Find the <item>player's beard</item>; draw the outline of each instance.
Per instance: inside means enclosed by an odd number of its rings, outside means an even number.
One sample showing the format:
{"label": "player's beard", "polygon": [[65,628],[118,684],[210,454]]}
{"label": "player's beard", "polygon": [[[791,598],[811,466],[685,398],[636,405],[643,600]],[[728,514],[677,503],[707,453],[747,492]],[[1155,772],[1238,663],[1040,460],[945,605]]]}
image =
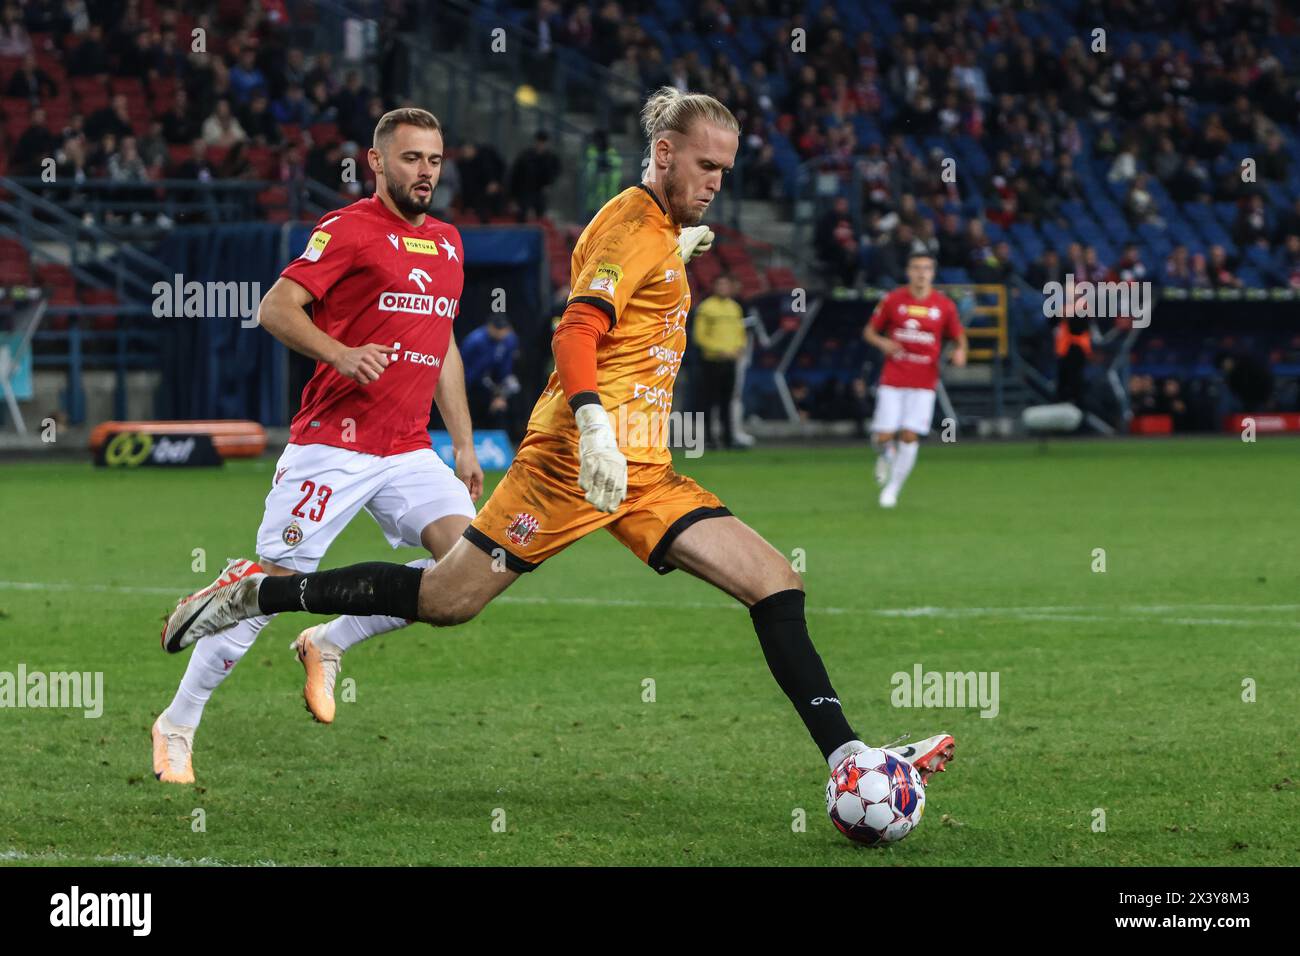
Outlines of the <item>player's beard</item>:
{"label": "player's beard", "polygon": [[670,213],[675,223],[680,226],[690,226],[698,224],[702,218],[704,211],[697,210],[694,204],[685,194],[686,190],[683,184],[675,174],[675,163],[665,171],[664,177],[665,195],[668,201]]}
{"label": "player's beard", "polygon": [[426,214],[431,206],[434,184],[430,182],[430,191],[427,199],[420,199],[414,196],[412,191],[415,186],[420,185],[423,181],[418,180],[404,186],[388,181],[388,189],[389,195],[397,209],[406,216],[414,216]]}

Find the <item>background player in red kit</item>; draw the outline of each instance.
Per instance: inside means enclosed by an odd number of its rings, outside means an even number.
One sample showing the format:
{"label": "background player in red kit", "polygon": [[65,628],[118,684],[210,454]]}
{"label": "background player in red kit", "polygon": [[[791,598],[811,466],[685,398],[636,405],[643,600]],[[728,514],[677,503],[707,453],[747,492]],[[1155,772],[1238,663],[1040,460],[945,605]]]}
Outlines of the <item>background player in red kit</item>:
{"label": "background player in red kit", "polygon": [[[392,546],[421,546],[439,560],[460,537],[475,514],[473,502],[482,491],[482,474],[474,450],[461,360],[452,331],[464,280],[461,236],[453,226],[426,216],[440,173],[443,145],[438,119],[422,109],[398,109],[380,118],[368,158],[377,180],[376,195],[321,217],[301,256],[289,264],[260,305],[259,323],[289,347],[318,361],[315,372],[303,392],[301,409],[292,422],[290,441],[277,464],[256,543],[261,569],[274,576],[315,570],[331,542],[362,507],[371,514]],[[236,624],[196,646],[175,698],[153,726],[154,773],[163,782],[192,783],[192,742],[205,703],[271,619],[263,614]],[[307,671],[305,698],[316,719],[333,720],[333,686],[342,652],[360,640],[410,623],[395,617],[343,617],[303,632],[294,645]],[[433,452],[427,426],[434,400],[453,439],[457,463],[454,472]],[[246,560],[228,565],[217,582],[241,577],[259,566]],[[411,564],[423,568],[434,562],[424,558]]]}
{"label": "background player in red kit", "polygon": [[930,254],[913,253],[907,263],[908,286],[892,291],[881,300],[864,331],[864,339],[883,353],[886,360],[877,391],[877,401],[871,429],[878,452],[875,477],[882,486],[878,503],[885,508],[894,508],[902,488],[916,461],[919,437],[928,434],[932,420],[941,351],[945,338],[956,339],[958,345],[951,358],[953,365],[963,368],[967,359],[967,339],[954,301],[932,288],[936,262]]}

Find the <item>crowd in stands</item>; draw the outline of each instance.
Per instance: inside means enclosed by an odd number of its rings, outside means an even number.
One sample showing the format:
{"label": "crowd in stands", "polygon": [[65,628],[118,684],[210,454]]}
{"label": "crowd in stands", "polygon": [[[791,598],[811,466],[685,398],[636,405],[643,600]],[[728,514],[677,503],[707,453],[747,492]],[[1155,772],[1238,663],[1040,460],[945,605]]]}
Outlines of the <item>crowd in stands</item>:
{"label": "crowd in stands", "polygon": [[[1296,146],[1300,20],[1283,5],[1254,0],[1068,0],[1048,5],[958,1],[892,5],[884,0],[834,0],[814,5],[778,0],[654,0],[518,0],[523,23],[549,45],[571,46],[611,71],[629,129],[643,91],[662,85],[711,91],[730,106],[742,124],[743,189],[753,197],[795,196],[798,164],[815,160],[821,172],[839,176],[842,202],[826,202],[815,226],[816,252],[829,280],[838,284],[898,282],[908,247],[930,246],[953,280],[1002,281],[1031,271],[1148,278],[1185,289],[1300,284],[1300,191],[1291,155]],[[1241,159],[1254,159],[1252,174],[1243,178]]]}
{"label": "crowd in stands", "polygon": [[[938,257],[940,282],[1005,282],[1016,296],[1057,280],[1144,279],[1189,290],[1281,286],[1300,289],[1300,168],[1296,165],[1300,21],[1287,5],[1260,0],[1059,0],[1047,6],[1000,0],[823,0],[489,0],[536,36],[540,51],[566,47],[608,69],[616,132],[632,132],[644,92],[661,85],[712,92],[731,107],[742,127],[738,182],[748,197],[788,202],[814,200],[811,252],[828,285],[899,284],[908,253],[920,246]],[[0,0],[0,175],[41,176],[53,158],[60,183],[104,178],[146,193],[157,179],[255,179],[288,185],[310,179],[347,198],[373,188],[364,155],[376,118],[402,99],[392,44],[372,89],[362,72],[295,45],[292,25],[312,15],[313,3],[290,0],[197,4],[182,0]],[[458,142],[451,130],[434,213],[458,221],[497,222],[545,218],[549,190],[561,176],[578,176],[591,210],[625,171],[602,130],[583,155],[560,156],[543,133],[511,161],[492,143]],[[417,3],[387,2],[383,36],[432,28]],[[340,176],[347,158],[356,159],[356,182]],[[1043,324],[1040,308],[1025,308],[1026,322]],[[191,46],[196,27],[206,36],[202,51]]]}
{"label": "crowd in stands", "polygon": [[[9,1],[0,14],[0,175],[49,178],[51,158],[55,180],[64,184],[100,180],[143,186],[161,179],[217,180],[252,179],[289,184],[306,179],[353,199],[374,189],[365,157],[377,119],[401,100],[396,90],[370,89],[358,68],[339,68],[330,52],[309,53],[290,43],[290,17],[284,2],[202,4],[196,13],[189,4],[137,0],[35,0],[21,6]],[[547,190],[561,171],[544,133],[509,166],[491,144],[449,144],[435,211],[444,214],[452,207],[483,220],[541,218],[547,211]],[[346,158],[355,159],[355,177],[345,174]],[[294,17],[311,6],[298,3]]]}

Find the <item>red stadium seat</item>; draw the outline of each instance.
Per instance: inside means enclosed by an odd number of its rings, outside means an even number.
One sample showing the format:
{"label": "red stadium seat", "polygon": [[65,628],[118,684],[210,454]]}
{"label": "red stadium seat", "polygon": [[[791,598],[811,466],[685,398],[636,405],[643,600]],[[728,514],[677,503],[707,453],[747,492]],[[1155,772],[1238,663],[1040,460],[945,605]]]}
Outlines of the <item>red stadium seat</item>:
{"label": "red stadium seat", "polygon": [[767,281],[772,288],[787,289],[799,286],[799,281],[793,270],[782,266],[774,266],[768,268],[765,273]]}
{"label": "red stadium seat", "polygon": [[290,212],[290,194],[288,188],[284,186],[273,186],[258,192],[257,201],[264,218],[272,222],[284,222],[292,218]]}
{"label": "red stadium seat", "polygon": [[166,96],[170,101],[174,96],[178,83],[176,77],[164,76],[157,76],[150,81],[149,90],[155,97],[161,97]]}
{"label": "red stadium seat", "polygon": [[723,263],[731,267],[735,267],[743,263],[749,263],[749,256],[743,245],[732,243],[720,243],[715,246],[716,253]]}
{"label": "red stadium seat", "polygon": [[18,240],[4,238],[0,238],[0,286],[11,285],[28,285],[32,284],[31,265],[26,249]]}
{"label": "red stadium seat", "polygon": [[55,52],[38,50],[36,54],[37,66],[48,74],[61,89],[67,89],[67,77],[61,54]]}
{"label": "red stadium seat", "polygon": [[81,304],[76,291],[75,285],[71,287],[63,286],[54,288],[49,294],[49,301],[52,306],[73,306]]}
{"label": "red stadium seat", "polygon": [[274,148],[266,146],[250,146],[245,153],[254,171],[257,178],[266,179],[275,178],[277,167],[277,154]]}
{"label": "red stadium seat", "polygon": [[113,94],[123,93],[129,97],[144,98],[145,91],[143,81],[137,77],[126,77],[112,76],[109,81],[109,86]]}
{"label": "red stadium seat", "polygon": [[50,99],[41,102],[47,114],[47,125],[52,130],[57,130],[67,125],[73,112],[73,108],[70,99],[66,96]]}
{"label": "red stadium seat", "polygon": [[35,282],[39,285],[60,292],[66,290],[72,290],[74,299],[77,282],[75,276],[67,266],[56,263],[45,263],[34,267],[33,272]]}
{"label": "red stadium seat", "polygon": [[[82,300],[87,305],[115,305],[119,303],[115,292],[110,289],[85,289],[82,294]],[[91,321],[91,327],[96,331],[110,331],[118,326],[118,317],[115,313],[94,316]]]}
{"label": "red stadium seat", "polygon": [[107,74],[88,77],[71,77],[70,82],[73,96],[79,110],[85,117],[109,105],[110,97],[107,81]]}
{"label": "red stadium seat", "polygon": [[318,145],[335,143],[341,140],[341,136],[338,127],[333,123],[316,123],[311,125],[310,132],[313,143]]}

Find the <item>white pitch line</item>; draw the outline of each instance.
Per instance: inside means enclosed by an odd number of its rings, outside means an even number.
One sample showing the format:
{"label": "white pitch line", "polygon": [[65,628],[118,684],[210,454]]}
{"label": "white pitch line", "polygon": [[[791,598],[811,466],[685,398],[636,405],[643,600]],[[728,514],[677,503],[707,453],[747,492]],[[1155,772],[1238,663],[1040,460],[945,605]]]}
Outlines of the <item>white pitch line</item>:
{"label": "white pitch line", "polygon": [[[934,618],[947,619],[1003,617],[1025,620],[1097,622],[1111,620],[1155,620],[1166,623],[1255,627],[1300,626],[1297,622],[1239,620],[1220,617],[1205,618],[1185,617],[1173,619],[1163,616],[1173,613],[1234,611],[1240,613],[1294,613],[1300,609],[1298,604],[1248,605],[1199,604],[1131,605],[1090,607],[1081,605],[1053,606],[954,607],[924,606],[901,608],[857,608],[814,604],[806,607],[809,614],[848,615],[894,618]],[[523,605],[556,605],[660,609],[668,607],[695,610],[745,610],[737,602],[659,601],[597,597],[551,596],[531,596],[504,594],[492,603]],[[190,585],[159,587],[59,582],[0,581],[0,590],[138,594],[180,597]]]}
{"label": "white pitch line", "polygon": [[195,859],[182,858],[166,855],[145,855],[121,854],[99,855],[66,854],[53,851],[33,853],[15,849],[0,850],[0,863],[42,862],[71,863],[83,861],[99,864],[124,864],[165,867],[182,866],[201,866],[226,867],[248,865],[263,867],[277,867],[281,864],[267,860],[258,860],[251,864],[242,864],[206,857]]}

